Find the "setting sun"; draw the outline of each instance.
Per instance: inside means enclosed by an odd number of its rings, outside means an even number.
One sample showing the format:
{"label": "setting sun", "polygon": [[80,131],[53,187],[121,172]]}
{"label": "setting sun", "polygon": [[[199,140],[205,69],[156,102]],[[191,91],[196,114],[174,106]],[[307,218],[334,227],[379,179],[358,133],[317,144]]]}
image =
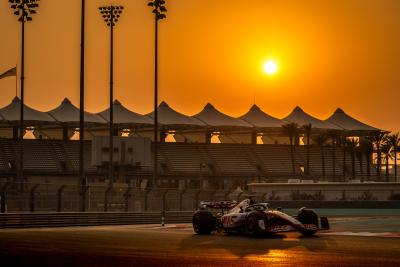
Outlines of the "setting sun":
{"label": "setting sun", "polygon": [[270,75],[275,74],[278,68],[277,64],[274,61],[270,60],[271,61],[267,61],[264,65],[264,71],[268,74]]}

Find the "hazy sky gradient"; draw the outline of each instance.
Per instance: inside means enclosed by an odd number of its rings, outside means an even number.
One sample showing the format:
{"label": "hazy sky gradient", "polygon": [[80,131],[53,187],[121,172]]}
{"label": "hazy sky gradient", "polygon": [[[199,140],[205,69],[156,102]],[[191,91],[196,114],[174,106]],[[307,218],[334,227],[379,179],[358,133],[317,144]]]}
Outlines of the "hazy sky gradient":
{"label": "hazy sky gradient", "polygon": [[[168,19],[160,22],[160,101],[165,99],[174,109],[189,115],[199,112],[207,102],[213,103],[216,108],[230,115],[238,116],[244,114],[253,103],[253,91],[256,95],[256,102],[265,112],[278,117],[285,117],[297,104],[312,115],[325,119],[338,107],[357,118],[378,127],[399,131],[400,71],[400,1],[396,0],[218,0],[167,0]],[[125,8],[115,34],[115,96],[129,108],[140,113],[151,113],[153,102],[153,41],[154,21],[146,0],[121,0],[117,1],[87,0],[86,109],[96,113],[108,107],[109,32],[97,10],[98,6],[107,3],[123,4]],[[80,0],[41,0],[38,13],[27,26],[26,41],[26,104],[41,110],[48,110],[56,107],[66,95],[76,105],[79,101]],[[0,73],[20,62],[20,25],[9,7],[8,0],[2,0],[0,4]],[[15,95],[15,79],[7,78],[0,81],[0,107],[8,104]],[[267,77],[262,71],[262,64],[268,59],[275,59],[281,68],[275,77]]]}

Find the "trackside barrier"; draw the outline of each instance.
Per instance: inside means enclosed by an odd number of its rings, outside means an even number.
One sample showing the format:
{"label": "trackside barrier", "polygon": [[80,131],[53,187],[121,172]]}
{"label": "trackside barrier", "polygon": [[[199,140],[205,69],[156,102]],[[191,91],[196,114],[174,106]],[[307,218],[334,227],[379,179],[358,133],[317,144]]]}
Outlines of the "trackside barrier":
{"label": "trackside barrier", "polygon": [[[22,228],[45,227],[58,227],[81,226],[114,225],[147,224],[161,224],[162,220],[163,212],[134,212],[130,213],[110,212],[87,212],[83,213],[16,213],[0,214],[0,228]],[[166,211],[164,216],[165,223],[191,223],[193,212],[176,212]]]}

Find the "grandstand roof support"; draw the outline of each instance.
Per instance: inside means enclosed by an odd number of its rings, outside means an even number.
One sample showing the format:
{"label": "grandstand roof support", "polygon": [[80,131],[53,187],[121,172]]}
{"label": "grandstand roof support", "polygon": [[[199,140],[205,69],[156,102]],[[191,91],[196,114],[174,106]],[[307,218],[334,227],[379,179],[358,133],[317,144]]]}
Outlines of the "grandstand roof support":
{"label": "grandstand roof support", "polygon": [[252,145],[256,145],[257,143],[257,139],[258,133],[255,131],[254,130],[251,134],[251,141]]}
{"label": "grandstand roof support", "polygon": [[212,134],[210,130],[207,130],[205,133],[205,142],[206,144],[210,144],[211,142],[211,140]]}

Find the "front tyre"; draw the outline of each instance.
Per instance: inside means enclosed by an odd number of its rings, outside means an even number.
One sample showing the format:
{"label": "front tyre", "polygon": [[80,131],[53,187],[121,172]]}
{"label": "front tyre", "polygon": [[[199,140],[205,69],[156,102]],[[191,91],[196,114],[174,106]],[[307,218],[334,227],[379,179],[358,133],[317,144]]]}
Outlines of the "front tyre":
{"label": "front tyre", "polygon": [[258,221],[258,220],[255,214],[250,214],[247,218],[245,224],[245,230],[248,235],[252,237],[254,237],[258,236],[262,234],[262,231],[259,226]]}
{"label": "front tyre", "polygon": [[193,216],[192,222],[194,231],[198,234],[205,234],[203,235],[210,234],[214,229],[215,231],[215,218],[211,212],[210,211],[202,210],[198,210]]}
{"label": "front tyre", "polygon": [[[310,236],[314,235],[317,231],[319,223],[318,222],[318,216],[313,210],[304,208],[300,208],[297,218],[304,225],[310,226],[308,228],[303,229],[299,230],[300,233],[305,236]],[[315,229],[309,229],[310,227],[311,226],[315,226]]]}

